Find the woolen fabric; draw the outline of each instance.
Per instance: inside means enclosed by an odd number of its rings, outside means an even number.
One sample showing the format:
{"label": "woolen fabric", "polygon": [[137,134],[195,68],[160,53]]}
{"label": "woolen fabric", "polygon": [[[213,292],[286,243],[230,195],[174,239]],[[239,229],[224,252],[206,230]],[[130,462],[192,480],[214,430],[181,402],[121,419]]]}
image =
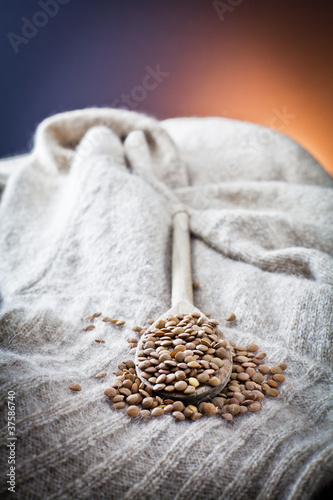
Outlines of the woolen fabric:
{"label": "woolen fabric", "polygon": [[[236,500],[263,499],[310,499],[328,483],[333,473],[332,404],[333,180],[306,150],[286,136],[257,125],[223,118],[178,118],[160,122],[142,114],[117,109],[87,109],[57,115],[43,121],[37,129],[33,151],[29,155],[1,162],[0,179],[4,187],[0,207],[0,305],[2,409],[7,412],[7,390],[16,392],[16,497],[20,499]],[[211,311],[226,337],[242,346],[254,341],[268,355],[265,361],[270,367],[284,360],[288,365],[278,398],[266,398],[259,412],[238,416],[228,423],[218,415],[179,423],[169,415],[145,421],[130,419],[124,410],[114,410],[103,391],[111,384],[118,362],[135,358],[126,341],[133,325],[147,325],[148,318],[157,318],[170,307],[171,273],[172,213],[176,203],[182,203],[190,215],[193,279],[201,282],[194,294],[194,304],[203,311]],[[85,316],[97,312],[127,321],[122,328],[96,319],[94,331],[83,331]],[[72,381],[81,385],[82,392],[71,392],[68,387]],[[3,453],[1,471],[8,472],[7,453]],[[237,321],[228,324],[224,319],[233,311]],[[8,438],[7,426],[2,428],[2,443]],[[108,371],[105,379],[94,378],[102,370]],[[105,344],[95,342],[95,338],[105,339]],[[8,489],[2,481],[3,494]]]}

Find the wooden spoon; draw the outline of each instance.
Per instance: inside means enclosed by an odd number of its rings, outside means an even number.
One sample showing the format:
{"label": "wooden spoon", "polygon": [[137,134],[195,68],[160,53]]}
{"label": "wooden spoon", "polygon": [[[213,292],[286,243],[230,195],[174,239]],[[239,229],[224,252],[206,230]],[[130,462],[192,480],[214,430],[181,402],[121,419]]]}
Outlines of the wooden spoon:
{"label": "wooden spoon", "polygon": [[[142,337],[157,325],[160,320],[165,320],[170,316],[185,315],[194,313],[199,313],[205,320],[210,321],[200,310],[193,305],[193,291],[191,271],[191,257],[189,222],[189,217],[187,211],[181,210],[174,213],[173,222],[173,243],[172,266],[172,307],[158,318],[149,328],[139,340],[135,358],[136,369],[138,376],[146,386],[153,388],[153,384],[141,376],[143,372],[139,368],[138,352],[143,349],[142,342]],[[230,346],[227,342],[225,349],[227,353],[227,358],[223,360],[223,365],[215,375],[221,380],[219,386],[201,385],[195,389],[195,393],[188,395],[181,392],[153,391],[163,398],[180,400],[187,403],[193,402],[197,403],[202,400],[213,397],[219,393],[225,386],[229,380],[232,369],[232,358]],[[225,340],[222,332],[217,327],[214,333],[221,339]]]}

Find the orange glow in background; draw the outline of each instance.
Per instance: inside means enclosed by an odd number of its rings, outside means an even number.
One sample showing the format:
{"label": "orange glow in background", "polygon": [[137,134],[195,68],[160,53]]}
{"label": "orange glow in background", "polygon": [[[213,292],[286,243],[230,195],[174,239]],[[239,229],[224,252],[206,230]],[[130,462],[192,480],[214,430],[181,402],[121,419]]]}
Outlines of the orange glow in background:
{"label": "orange glow in background", "polygon": [[[168,99],[162,115],[166,117],[176,116],[180,108],[183,115],[208,116],[223,116],[267,125],[291,137],[305,147],[333,176],[333,108],[332,104],[333,76],[333,56],[332,17],[329,2],[280,2],[243,1],[231,12],[226,14],[222,23],[215,12],[215,22],[210,21],[204,36],[200,29],[196,41],[194,36],[188,45],[192,45],[192,50],[179,48],[182,58],[178,71],[183,77],[172,80],[172,74],[166,85],[172,86],[172,98]],[[285,123],[273,118],[284,110],[287,115]]]}

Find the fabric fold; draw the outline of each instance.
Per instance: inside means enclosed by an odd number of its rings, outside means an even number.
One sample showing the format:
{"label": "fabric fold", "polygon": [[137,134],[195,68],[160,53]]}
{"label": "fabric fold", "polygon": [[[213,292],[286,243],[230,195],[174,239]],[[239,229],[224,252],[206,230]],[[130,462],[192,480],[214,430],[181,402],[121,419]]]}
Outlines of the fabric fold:
{"label": "fabric fold", "polygon": [[[14,390],[17,398],[16,415],[17,454],[16,483],[18,499],[99,499],[163,500],[214,499],[241,500],[310,500],[327,484],[333,472],[332,396],[333,252],[332,229],[333,222],[332,179],[306,150],[286,136],[256,125],[223,118],[180,118],[161,121],[136,113],[122,110],[95,108],[59,114],[47,119],[38,126],[32,153],[0,164],[0,184],[5,185],[0,205],[0,311],[1,382],[3,391]],[[157,318],[170,307],[171,293],[172,212],[187,209],[191,216],[192,278],[201,284],[194,292],[194,303],[201,311],[211,311],[227,338],[242,346],[254,341],[267,355],[267,365],[287,362],[286,379],[277,398],[266,398],[260,412],[237,416],[230,424],[218,416],[192,421],[177,422],[169,415],[143,422],[130,420],[124,411],[115,411],[104,396],[120,361],[133,358],[127,339],[134,336],[132,325],[147,325],[150,318]],[[96,312],[93,329],[86,331],[86,317]],[[126,320],[123,326],[103,321],[104,316]],[[83,390],[75,394],[67,388],[71,382],[79,383]],[[1,470],[7,470],[7,456],[1,454]],[[237,316],[234,322],[224,321],[231,311]],[[1,410],[7,411],[7,399],[1,398]],[[4,442],[8,435],[7,426],[0,430]],[[95,378],[100,370],[108,372],[104,378]],[[1,493],[8,492],[3,483]]]}
{"label": "fabric fold", "polygon": [[269,272],[283,273],[295,275],[333,285],[333,235],[332,228],[327,226],[318,226],[291,218],[284,214],[264,211],[258,212],[248,210],[232,209],[227,210],[207,210],[200,212],[194,210],[191,214],[191,231],[195,236],[200,238],[206,243],[230,258],[243,261]]}
{"label": "fabric fold", "polygon": [[170,137],[162,128],[157,121],[144,115],[123,110],[98,108],[88,109],[68,112],[53,116],[43,121],[39,126],[36,133],[35,144],[33,155],[43,169],[49,172],[66,171],[70,166],[75,156],[75,149],[88,130],[94,127],[107,127],[123,141],[131,131],[142,130],[149,148],[156,177],[173,187],[185,185],[186,172],[180,163],[177,155],[177,151]]}

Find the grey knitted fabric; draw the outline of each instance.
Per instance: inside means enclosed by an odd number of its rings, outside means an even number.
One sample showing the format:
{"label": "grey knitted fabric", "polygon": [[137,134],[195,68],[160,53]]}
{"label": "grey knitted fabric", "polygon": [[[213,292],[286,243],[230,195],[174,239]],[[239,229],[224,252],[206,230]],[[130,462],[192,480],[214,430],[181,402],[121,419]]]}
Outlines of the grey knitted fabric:
{"label": "grey knitted fabric", "polygon": [[[16,391],[17,421],[16,498],[23,499],[234,500],[257,499],[309,499],[331,480],[333,468],[332,397],[333,182],[311,155],[289,138],[259,126],[220,118],[181,118],[159,122],[138,113],[108,109],[92,109],[56,115],[44,121],[37,129],[34,149],[30,155],[1,163],[2,183],[9,174],[0,204],[0,305],[2,410],[6,410],[6,391]],[[170,415],[144,422],[129,419],[124,411],[113,411],[103,392],[112,379],[118,362],[131,358],[126,338],[134,334],[129,327],[160,315],[170,307],[171,226],[173,203],[186,204],[191,216],[193,278],[201,283],[194,296],[195,305],[219,319],[226,337],[242,345],[254,340],[267,355],[267,365],[287,361],[286,379],[278,398],[266,398],[260,412],[238,416],[230,424],[218,416],[177,423]],[[83,317],[98,311],[128,321],[122,328],[96,320],[96,330],[83,333]],[[74,394],[67,387],[72,381],[81,384],[82,391]],[[232,326],[223,320],[230,311],[238,317]],[[1,471],[8,471],[7,454],[2,452]],[[103,369],[109,373],[105,379],[95,379],[95,374]],[[2,427],[1,438],[5,442],[8,428]],[[93,342],[96,337],[104,338],[105,344]],[[2,492],[7,489],[2,475]]]}

